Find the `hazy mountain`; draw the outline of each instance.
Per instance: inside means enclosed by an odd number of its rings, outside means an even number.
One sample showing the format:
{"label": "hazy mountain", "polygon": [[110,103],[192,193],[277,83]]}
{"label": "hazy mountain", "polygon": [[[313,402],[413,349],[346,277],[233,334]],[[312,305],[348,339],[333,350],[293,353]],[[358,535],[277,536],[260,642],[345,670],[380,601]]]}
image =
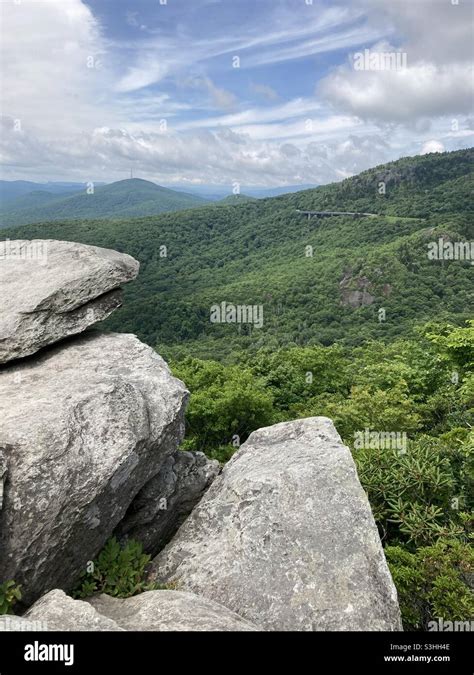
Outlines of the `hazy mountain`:
{"label": "hazy mountain", "polygon": [[[81,191],[85,189],[85,183],[65,182],[52,182],[38,183],[30,181],[21,181],[23,180],[12,181],[0,180],[0,207],[3,208],[3,205],[30,193],[35,192],[45,192],[53,196],[60,195],[64,195]],[[96,183],[96,186],[103,185],[103,183]]]}
{"label": "hazy mountain", "polygon": [[309,184],[302,184],[298,185],[284,186],[272,188],[249,188],[245,190],[245,193],[251,196],[258,198],[268,198],[301,191],[318,187],[317,185]]}
{"label": "hazy mountain", "polygon": [[0,211],[0,227],[47,221],[78,219],[117,218],[155,215],[163,212],[180,210],[205,204],[206,200],[200,197],[162,187],[151,182],[134,178],[120,181],[95,188],[91,195],[82,187],[82,192],[66,195],[55,195],[48,192],[36,191],[25,194],[13,202],[6,203]]}
{"label": "hazy mountain", "polygon": [[[308,184],[285,186],[271,188],[263,188],[252,186],[241,186],[241,193],[251,197],[259,198],[259,199],[277,196],[317,187],[316,185]],[[227,197],[231,191],[231,186],[211,185],[194,186],[184,188],[176,185],[168,186],[178,190],[182,189],[190,193],[199,195],[210,201],[219,201]]]}

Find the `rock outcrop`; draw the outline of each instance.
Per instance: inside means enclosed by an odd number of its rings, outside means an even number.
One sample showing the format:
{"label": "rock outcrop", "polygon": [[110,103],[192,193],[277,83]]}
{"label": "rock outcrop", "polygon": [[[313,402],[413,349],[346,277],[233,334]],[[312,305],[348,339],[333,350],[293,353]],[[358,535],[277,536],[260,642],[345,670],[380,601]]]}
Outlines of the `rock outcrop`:
{"label": "rock outcrop", "polygon": [[105,318],[121,305],[121,285],[135,278],[138,273],[139,263],[130,256],[106,249],[69,242],[44,240],[22,241],[8,241],[0,242],[0,363],[33,354],[43,347],[83,331],[89,326]]}
{"label": "rock outcrop", "polygon": [[23,603],[28,604],[52,588],[69,588],[88,561],[94,558],[125,514],[138,492],[157,474],[168,457],[175,453],[184,432],[184,410],[188,394],[183,384],[173,377],[162,358],[132,335],[91,333],[43,351],[35,356],[3,367],[0,371],[0,473],[3,486],[3,504],[0,513],[0,582],[11,578],[23,586]]}
{"label": "rock outcrop", "polygon": [[369,291],[373,291],[373,283],[365,276],[352,278],[354,277],[349,273],[344,276],[340,283],[341,295],[341,305],[348,306],[354,308],[371,305],[375,300],[375,295]]}
{"label": "rock outcrop", "polygon": [[244,618],[269,630],[400,630],[401,626],[396,592],[384,556],[378,533],[367,498],[359,482],[351,453],[342,443],[331,421],[326,418],[309,418],[280,424],[254,432],[226,466],[168,546],[154,560],[151,578],[175,584],[178,590],[190,591],[224,605]]}
{"label": "rock outcrop", "polygon": [[214,602],[190,593],[171,590],[149,591],[127,599],[117,599],[107,595],[100,595],[88,600],[97,612],[112,619],[121,627],[128,631],[245,631],[252,631],[261,630],[255,625],[245,620],[225,607]]}
{"label": "rock outcrop", "polygon": [[192,594],[169,590],[150,591],[125,599],[114,598],[104,594],[92,597],[86,601],[74,600],[58,589],[51,591],[40,599],[21,617],[12,616],[0,617],[0,631],[38,630],[55,631],[158,631],[162,632],[179,631],[205,632],[210,631],[236,631],[243,632],[258,631],[258,627],[243,619],[223,606]]}
{"label": "rock outcrop", "polygon": [[48,631],[124,631],[113,619],[99,613],[87,602],[73,599],[61,590],[56,589],[51,591],[37,601],[25,614],[23,618],[34,624],[39,624]]}
{"label": "rock outcrop", "polygon": [[203,452],[189,452],[179,450],[164,460],[159,473],[146,484],[135,498],[115,533],[119,540],[134,539],[141,542],[146,552],[155,556],[168,542],[198,502],[202,495],[221,470],[219,462],[208,459]]}

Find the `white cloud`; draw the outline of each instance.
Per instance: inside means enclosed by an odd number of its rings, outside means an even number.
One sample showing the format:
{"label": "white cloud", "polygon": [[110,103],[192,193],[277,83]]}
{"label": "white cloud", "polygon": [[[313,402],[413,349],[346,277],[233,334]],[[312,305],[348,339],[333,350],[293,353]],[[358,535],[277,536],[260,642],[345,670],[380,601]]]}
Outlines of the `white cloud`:
{"label": "white cloud", "polygon": [[197,77],[189,78],[183,83],[187,86],[203,90],[207,93],[214,107],[225,110],[234,108],[237,103],[237,97],[231,92],[215,85],[211,78],[207,76],[199,76]]}
{"label": "white cloud", "polygon": [[179,126],[179,130],[186,130],[200,128],[214,128],[220,126],[238,126],[246,124],[259,124],[267,122],[282,120],[289,120],[293,118],[309,117],[317,113],[321,107],[320,103],[314,98],[296,98],[276,106],[270,106],[250,108],[241,112],[218,116],[204,118],[184,123]]}
{"label": "white cloud", "polygon": [[471,0],[459,0],[457,5],[450,0],[392,0],[382,3],[378,0],[355,0],[360,9],[364,10],[374,26],[387,25],[388,20],[391,24],[393,32],[403,36],[403,43],[412,62],[423,61],[445,65],[451,63],[468,62],[472,60],[472,25],[474,17],[474,5]]}
{"label": "white cloud", "polygon": [[340,32],[323,35],[315,39],[311,39],[288,46],[279,46],[273,50],[268,50],[251,56],[244,64],[253,67],[284,62],[322,53],[325,53],[366,43],[371,40],[377,39],[384,34],[367,27],[350,27]]}
{"label": "white cloud", "polygon": [[[147,30],[152,37],[145,39],[142,35],[129,51],[133,61],[117,85],[118,92],[133,91],[161,82],[168,75],[179,76],[218,58],[230,64],[234,55],[240,56],[242,69],[280,63],[357,45],[370,40],[375,40],[386,34],[386,29],[382,26],[373,27],[353,24],[362,18],[362,11],[339,6],[327,8],[315,3],[314,7],[301,5],[298,11],[286,9],[283,4],[278,4],[263,15],[264,25],[260,13],[258,22],[251,16],[242,16],[241,27],[210,35],[203,39],[197,36],[183,25],[173,34],[165,34],[160,30],[155,38],[152,30]],[[133,16],[132,21],[138,22],[137,16]]]}
{"label": "white cloud", "polygon": [[472,88],[473,71],[472,66],[464,64],[451,64],[443,67],[432,63],[421,62],[402,70],[364,71],[351,70],[348,66],[340,67],[321,83],[319,90],[333,105],[365,119],[377,120],[381,122],[399,122],[412,124],[417,118],[464,114],[469,114],[472,108]]}
{"label": "white cloud", "polygon": [[424,143],[422,148],[420,152],[421,155],[432,153],[439,153],[445,151],[445,146],[440,142],[436,140],[429,140]]}
{"label": "white cloud", "polygon": [[391,122],[412,125],[423,118],[430,119],[450,115],[468,115],[472,110],[472,91],[473,77],[472,54],[472,35],[473,3],[460,1],[458,5],[438,0],[393,0],[382,5],[376,0],[356,0],[356,6],[366,10],[372,27],[387,26],[387,20],[391,23],[393,33],[402,36],[402,42],[395,47],[385,42],[373,43],[370,49],[374,52],[396,51],[405,53],[408,66],[399,70],[355,70],[352,63],[339,66],[318,84],[318,91],[337,108],[359,116],[365,120],[374,120],[382,124]]}
{"label": "white cloud", "polygon": [[106,55],[101,39],[99,26],[88,7],[79,0],[63,0],[59,3],[54,0],[23,0],[18,4],[11,2],[2,4],[2,35],[1,56],[3,87],[3,113],[21,121],[24,129],[39,129],[51,136],[82,129],[97,118],[95,108],[100,100],[106,76],[105,69]]}

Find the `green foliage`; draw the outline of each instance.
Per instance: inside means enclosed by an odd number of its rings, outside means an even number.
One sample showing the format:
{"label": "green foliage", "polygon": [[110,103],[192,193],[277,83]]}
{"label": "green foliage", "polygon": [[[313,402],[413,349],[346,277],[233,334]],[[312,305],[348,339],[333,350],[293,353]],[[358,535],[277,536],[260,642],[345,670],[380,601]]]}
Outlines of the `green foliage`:
{"label": "green foliage", "polygon": [[427,337],[443,351],[452,361],[456,365],[462,368],[474,367],[474,320],[468,321],[468,328],[459,328],[450,325],[445,327],[442,334],[430,332],[427,333]]}
{"label": "green foliage", "polygon": [[400,546],[387,546],[385,552],[398,593],[405,630],[427,630],[429,622],[440,618],[446,621],[456,621],[471,620],[474,615],[474,597],[473,588],[474,566],[474,552],[472,547],[455,540],[441,540],[432,546],[419,548],[413,553]]}
{"label": "green foliage", "polygon": [[188,358],[184,361],[173,366],[174,374],[185,382],[192,395],[187,414],[188,448],[207,452],[214,457],[227,458],[229,454],[229,446],[234,440],[243,442],[254,429],[271,424],[274,420],[271,394],[265,390],[263,382],[253,376],[249,369],[239,366],[227,366],[214,362]]}
{"label": "green foliage", "polygon": [[22,595],[20,586],[16,584],[12,579],[1,584],[0,585],[0,615],[8,614],[12,613],[13,607],[16,602],[21,599]]}
{"label": "green foliage", "polygon": [[459,535],[464,531],[458,515],[464,501],[464,495],[453,496],[455,480],[452,465],[436,445],[428,440],[423,439],[409,444],[406,452],[390,449],[363,448],[354,453],[361,482],[366,490],[377,522],[385,538],[392,540],[396,538],[418,545],[431,543],[447,529],[451,531],[459,527]]}
{"label": "green foliage", "polygon": [[156,584],[150,584],[145,581],[146,573],[146,567],[150,560],[150,556],[143,553],[142,545],[138,541],[130,540],[122,547],[115,538],[111,538],[98,556],[97,560],[93,561],[92,571],[83,573],[76,588],[72,593],[73,598],[86,598],[95,593],[105,593],[114,597],[126,598],[148,590],[154,590],[160,587]]}

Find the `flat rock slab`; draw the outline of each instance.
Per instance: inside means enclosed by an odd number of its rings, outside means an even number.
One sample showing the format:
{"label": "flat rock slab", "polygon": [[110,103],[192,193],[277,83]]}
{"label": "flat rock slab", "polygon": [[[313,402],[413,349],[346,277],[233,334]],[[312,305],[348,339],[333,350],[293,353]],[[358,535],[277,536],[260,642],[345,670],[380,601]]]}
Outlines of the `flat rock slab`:
{"label": "flat rock slab", "polygon": [[401,630],[401,624],[396,591],[386,563],[378,533],[366,495],[360,484],[350,451],[343,444],[330,419],[317,417],[283,423],[254,432],[226,466],[169,544],[154,560],[151,578],[166,583],[172,582],[178,590],[190,591],[224,605],[246,619],[269,630],[323,631],[373,630]]}
{"label": "flat rock slab", "polygon": [[0,514],[0,583],[12,578],[23,587],[23,602],[27,605],[52,588],[69,589],[88,561],[94,559],[144,485],[159,472],[165,459],[175,452],[184,434],[184,412],[188,394],[183,384],[173,377],[162,358],[132,335],[93,333],[47,349],[32,359],[18,361],[0,370],[0,470],[3,498]]}
{"label": "flat rock slab", "polygon": [[257,631],[262,629],[247,621],[225,607],[207,599],[198,597],[191,593],[168,590],[156,590],[146,592],[127,599],[119,599],[106,595],[96,596],[88,600],[98,613],[109,618],[122,628],[128,631],[192,631],[196,632],[217,631]]}
{"label": "flat rock slab", "polygon": [[121,292],[119,287],[137,276],[140,264],[130,256],[107,249],[76,243],[51,240],[8,240],[0,242],[0,363],[33,354],[43,347],[58,341],[68,336],[82,332],[89,326],[105,318],[121,305]]}
{"label": "flat rock slab", "polygon": [[169,590],[150,591],[125,599],[114,598],[108,595],[102,594],[83,600],[76,600],[67,595],[62,590],[54,589],[41,598],[21,617],[15,616],[0,616],[0,631],[26,631],[30,630],[51,631],[110,631],[205,632],[209,631],[218,632],[255,632],[261,629],[240,617],[223,606],[192,594]]}

